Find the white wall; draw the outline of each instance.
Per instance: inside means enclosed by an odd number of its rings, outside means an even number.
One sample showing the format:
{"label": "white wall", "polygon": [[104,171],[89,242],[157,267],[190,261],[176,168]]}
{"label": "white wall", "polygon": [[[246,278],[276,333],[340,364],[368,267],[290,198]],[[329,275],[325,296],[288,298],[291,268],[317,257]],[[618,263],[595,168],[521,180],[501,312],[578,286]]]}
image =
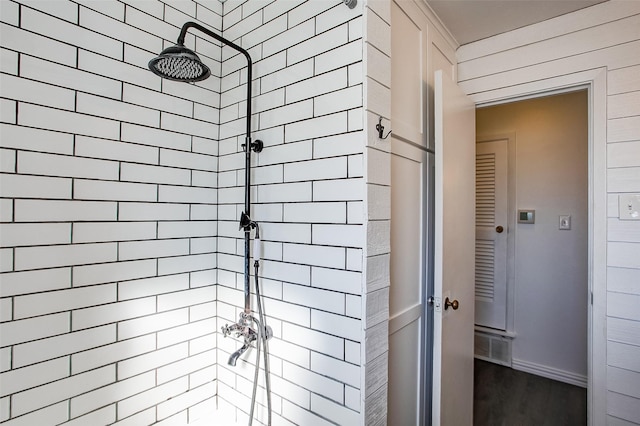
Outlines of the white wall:
{"label": "white wall", "polygon": [[[543,87],[546,79],[556,84],[596,74],[598,68],[604,68],[606,83],[597,85],[591,112],[596,122],[604,114],[604,129],[597,128],[592,140],[599,157],[592,159],[596,165],[592,183],[595,189],[593,208],[599,208],[608,199],[606,216],[595,210],[595,236],[596,263],[591,265],[594,272],[594,307],[597,319],[606,306],[606,323],[599,319],[594,328],[596,338],[606,338],[606,358],[600,358],[604,348],[596,349],[592,401],[594,424],[633,422],[640,423],[640,366],[637,361],[640,357],[640,319],[637,308],[640,301],[640,242],[638,230],[639,222],[619,221],[618,217],[618,196],[622,193],[640,193],[640,157],[639,153],[640,127],[640,79],[640,2],[610,1],[541,23],[464,46],[458,50],[460,86],[478,102],[525,94],[537,87]],[[606,165],[601,153],[606,150]]]}
{"label": "white wall", "polygon": [[[535,224],[518,224],[510,231],[515,239],[515,282],[512,289],[514,293],[514,337],[512,350],[513,366],[563,380],[586,383],[587,367],[588,233],[588,100],[586,91],[570,93],[477,109],[476,130],[478,137],[515,133],[515,209],[536,209]],[[571,214],[571,230],[558,230],[558,217],[562,214]]]}

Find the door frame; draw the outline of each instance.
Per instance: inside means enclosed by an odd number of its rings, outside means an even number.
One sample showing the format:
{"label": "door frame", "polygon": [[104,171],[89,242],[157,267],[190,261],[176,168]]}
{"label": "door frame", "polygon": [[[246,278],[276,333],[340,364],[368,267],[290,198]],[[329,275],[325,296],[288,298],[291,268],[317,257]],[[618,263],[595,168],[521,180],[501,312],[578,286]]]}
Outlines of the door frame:
{"label": "door frame", "polygon": [[588,199],[590,208],[588,214],[588,284],[590,301],[588,301],[588,354],[587,411],[588,425],[606,424],[606,308],[607,200],[606,179],[601,178],[606,176],[606,125],[607,121],[606,108],[606,68],[602,67],[538,81],[530,82],[476,94],[467,95],[475,102],[477,108],[586,89],[588,93]]}
{"label": "door frame", "polygon": [[434,334],[435,308],[431,298],[434,293],[434,271],[435,261],[434,257],[435,239],[434,217],[435,213],[435,151],[429,150],[430,155],[427,162],[428,166],[426,173],[427,179],[426,185],[427,194],[426,199],[427,205],[425,209],[426,219],[426,257],[424,261],[426,269],[423,297],[423,304],[424,308],[422,330],[422,339],[425,350],[422,358],[421,378],[420,392],[422,396],[420,407],[420,426],[430,425],[433,411],[433,368]]}

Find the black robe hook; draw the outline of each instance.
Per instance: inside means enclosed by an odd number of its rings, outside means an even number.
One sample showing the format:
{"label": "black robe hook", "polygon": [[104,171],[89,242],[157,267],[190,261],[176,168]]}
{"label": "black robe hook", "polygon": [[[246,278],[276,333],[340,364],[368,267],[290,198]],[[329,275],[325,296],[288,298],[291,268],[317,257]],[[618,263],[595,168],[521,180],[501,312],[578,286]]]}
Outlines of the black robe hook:
{"label": "black robe hook", "polygon": [[378,132],[378,137],[381,139],[385,139],[393,132],[390,129],[386,136],[384,136],[384,127],[382,124],[382,118],[383,117],[379,116],[379,120],[377,126],[376,124],[376,129]]}

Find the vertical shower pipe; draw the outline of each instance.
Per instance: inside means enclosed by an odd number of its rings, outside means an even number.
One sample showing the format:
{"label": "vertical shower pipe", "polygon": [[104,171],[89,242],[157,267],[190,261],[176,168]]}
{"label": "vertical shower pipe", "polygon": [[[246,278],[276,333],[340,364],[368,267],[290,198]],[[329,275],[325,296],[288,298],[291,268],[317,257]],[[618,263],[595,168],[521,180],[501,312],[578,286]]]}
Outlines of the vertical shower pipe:
{"label": "vertical shower pipe", "polygon": [[[252,145],[250,133],[251,131],[251,96],[252,74],[252,61],[250,55],[245,49],[211,31],[199,24],[194,22],[187,22],[183,26],[178,39],[178,43],[183,46],[188,28],[193,27],[201,31],[244,55],[247,61],[247,84],[246,117],[246,132],[244,148],[245,154],[245,201],[244,211],[248,217],[251,217],[250,212],[250,180],[251,150],[253,149],[259,153],[262,149],[262,143],[259,141]],[[250,301],[251,297],[250,288],[250,235],[251,227],[247,225],[244,229],[244,244],[244,313],[247,317],[251,314]]]}

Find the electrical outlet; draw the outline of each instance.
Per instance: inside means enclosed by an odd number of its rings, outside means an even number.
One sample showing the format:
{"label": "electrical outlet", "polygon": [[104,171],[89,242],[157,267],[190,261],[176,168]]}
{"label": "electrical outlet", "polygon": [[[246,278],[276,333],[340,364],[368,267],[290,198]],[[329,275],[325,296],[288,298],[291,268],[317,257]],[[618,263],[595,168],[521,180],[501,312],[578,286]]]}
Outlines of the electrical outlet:
{"label": "electrical outlet", "polygon": [[560,215],[559,218],[559,229],[562,230],[570,230],[571,228],[571,215]]}

